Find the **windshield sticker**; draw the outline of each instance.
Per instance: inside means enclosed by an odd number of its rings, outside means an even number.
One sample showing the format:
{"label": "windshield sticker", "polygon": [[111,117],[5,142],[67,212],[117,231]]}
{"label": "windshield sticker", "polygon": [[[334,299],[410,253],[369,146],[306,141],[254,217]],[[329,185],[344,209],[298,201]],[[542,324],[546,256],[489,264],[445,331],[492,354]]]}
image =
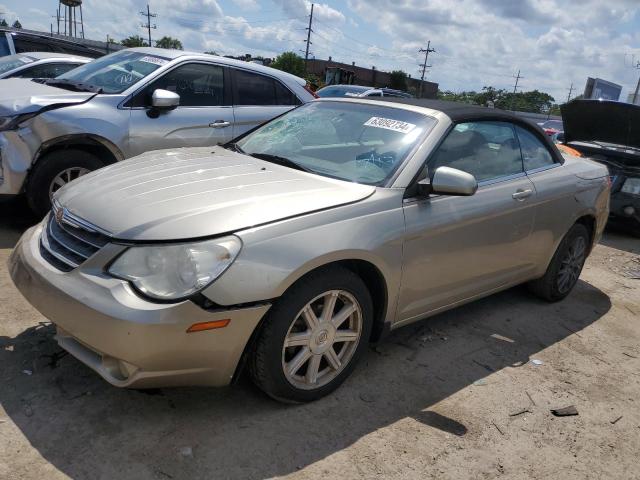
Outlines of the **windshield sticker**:
{"label": "windshield sticker", "polygon": [[146,56],[141,58],[140,57],[139,61],[147,63],[149,63],[161,66],[166,64],[170,62],[167,62],[169,61],[162,58],[151,56]]}
{"label": "windshield sticker", "polygon": [[28,57],[19,57],[19,60],[23,63],[27,64],[29,63],[33,63],[34,61],[34,60]]}
{"label": "windshield sticker", "polygon": [[397,132],[406,134],[412,131],[417,125],[410,123],[397,120],[390,119],[379,117],[372,117],[364,123],[364,126],[367,126],[391,130]]}

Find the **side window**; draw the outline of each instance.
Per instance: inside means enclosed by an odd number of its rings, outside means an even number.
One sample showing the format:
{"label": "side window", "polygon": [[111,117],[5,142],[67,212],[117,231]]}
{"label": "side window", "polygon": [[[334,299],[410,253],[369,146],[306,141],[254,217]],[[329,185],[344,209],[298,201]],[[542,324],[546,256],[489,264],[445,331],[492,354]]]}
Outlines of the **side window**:
{"label": "side window", "polygon": [[516,126],[517,134],[520,142],[520,146],[524,163],[524,167],[526,171],[553,165],[555,161],[552,155],[544,144],[532,133],[523,128]]}
{"label": "side window", "polygon": [[13,37],[14,46],[17,53],[38,52],[51,52],[55,51],[50,44],[45,41],[41,39],[35,38],[27,38],[17,35]]}
{"label": "side window", "polygon": [[138,107],[151,105],[151,96],[156,89],[162,89],[174,92],[180,95],[180,107],[220,106],[225,105],[224,98],[224,70],[222,66],[192,63],[179,66],[172,70],[150,84],[132,100],[131,106]]}
{"label": "side window", "polygon": [[275,90],[275,83],[271,78],[261,75],[240,70],[234,70],[237,96],[235,103],[237,105],[276,105]]}
{"label": "side window", "polygon": [[38,65],[22,70],[11,77],[28,78],[54,78],[78,66],[78,64],[60,63],[62,64],[50,63],[48,64]]}
{"label": "side window", "polygon": [[290,106],[298,105],[301,103],[297,97],[286,87],[279,82],[280,81],[275,81],[276,101],[278,105],[292,105]]}
{"label": "side window", "polygon": [[486,122],[470,122],[457,124],[439,147],[429,162],[429,168],[432,170],[441,166],[446,166],[458,169],[472,174],[478,182],[516,174],[523,172],[522,160],[518,144],[512,124],[505,122]]}

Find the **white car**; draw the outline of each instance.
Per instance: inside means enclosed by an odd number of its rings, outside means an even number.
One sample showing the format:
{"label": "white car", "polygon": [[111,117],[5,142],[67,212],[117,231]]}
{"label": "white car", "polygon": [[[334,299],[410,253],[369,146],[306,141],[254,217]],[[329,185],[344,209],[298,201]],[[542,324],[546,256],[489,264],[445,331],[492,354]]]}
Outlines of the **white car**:
{"label": "white car", "polygon": [[71,70],[92,60],[91,58],[80,56],[61,53],[41,52],[30,52],[0,57],[0,79],[13,78],[54,78]]}

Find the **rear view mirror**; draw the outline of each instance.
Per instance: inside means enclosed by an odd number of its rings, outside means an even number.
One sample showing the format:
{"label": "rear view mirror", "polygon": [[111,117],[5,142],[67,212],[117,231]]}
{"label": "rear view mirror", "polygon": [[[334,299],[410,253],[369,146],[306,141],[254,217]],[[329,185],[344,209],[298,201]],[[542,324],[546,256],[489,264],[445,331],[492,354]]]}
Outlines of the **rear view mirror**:
{"label": "rear view mirror", "polygon": [[449,167],[443,166],[437,168],[432,176],[431,180],[427,179],[418,182],[419,193],[424,195],[433,194],[439,194],[465,196],[469,196],[475,194],[478,184],[474,176],[466,172]]}
{"label": "rear view mirror", "polygon": [[160,89],[156,89],[152,95],[152,107],[158,109],[174,109],[179,105],[180,101],[180,96],[173,92],[166,90]]}

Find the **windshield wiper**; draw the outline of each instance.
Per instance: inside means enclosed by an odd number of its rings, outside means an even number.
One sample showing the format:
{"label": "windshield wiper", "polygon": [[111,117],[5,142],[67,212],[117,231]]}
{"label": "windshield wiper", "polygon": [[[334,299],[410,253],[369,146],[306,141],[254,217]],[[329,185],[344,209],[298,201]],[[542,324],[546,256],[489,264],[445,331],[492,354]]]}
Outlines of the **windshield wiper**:
{"label": "windshield wiper", "polygon": [[235,142],[229,142],[222,145],[221,146],[226,149],[234,151],[238,153],[244,154],[245,153],[243,149]]}
{"label": "windshield wiper", "polygon": [[103,88],[70,80],[64,79],[49,79],[44,82],[46,85],[53,86],[73,91],[99,93],[97,94],[103,93]]}
{"label": "windshield wiper", "polygon": [[275,155],[264,153],[251,153],[250,156],[264,160],[272,163],[291,168],[303,171],[313,173],[313,171],[287,158]]}

